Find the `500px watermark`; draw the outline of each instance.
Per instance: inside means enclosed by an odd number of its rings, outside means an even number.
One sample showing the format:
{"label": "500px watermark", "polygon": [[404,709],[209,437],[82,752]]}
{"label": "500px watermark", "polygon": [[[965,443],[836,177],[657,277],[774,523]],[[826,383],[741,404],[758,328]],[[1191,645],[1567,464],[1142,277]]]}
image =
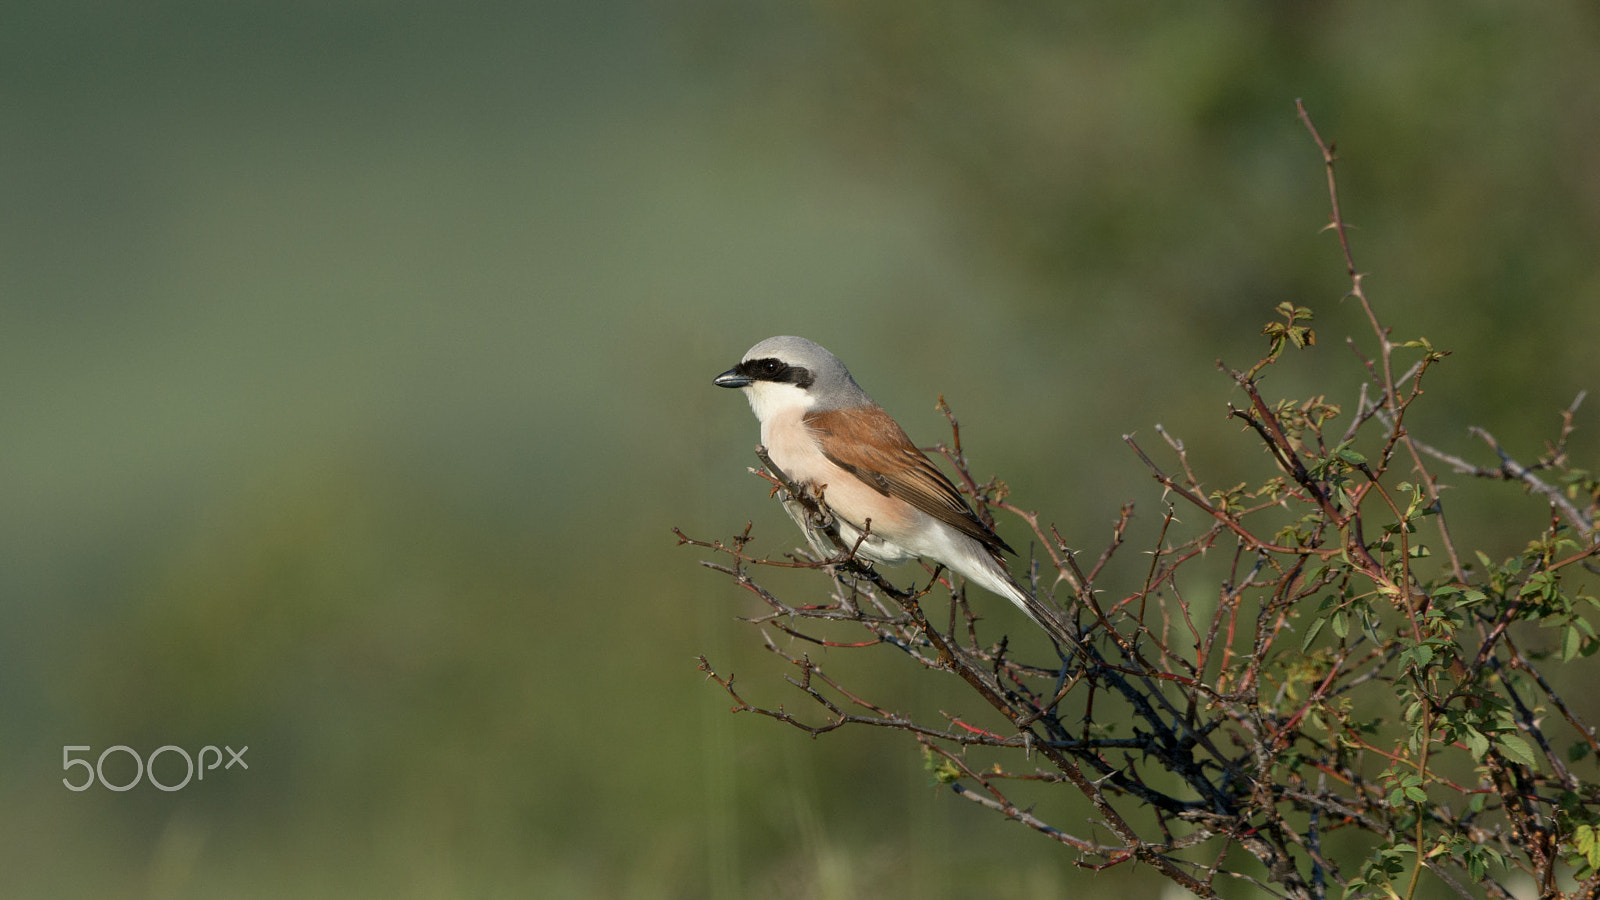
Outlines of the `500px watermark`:
{"label": "500px watermark", "polygon": [[[198,751],[197,757],[191,757],[188,751],[176,745],[164,745],[143,758],[127,745],[114,745],[103,750],[92,765],[87,758],[73,758],[75,752],[93,752],[88,745],[65,745],[63,749],[63,770],[69,772],[80,765],[84,770],[82,782],[76,784],[68,777],[62,777],[63,785],[73,791],[84,791],[98,782],[102,787],[115,792],[128,791],[145,778],[160,791],[179,791],[193,780],[203,780],[207,771],[215,770],[220,766],[225,770],[238,766],[244,769],[250,768],[243,758],[249,747],[245,746],[236,751],[230,747],[224,748],[229,756],[226,766],[222,764],[223,750],[213,745],[206,745]],[[136,773],[125,784],[114,784],[106,779],[104,768],[107,757],[119,752],[124,753],[133,759]],[[186,767],[183,779],[175,783],[164,783],[156,777],[155,762],[164,754],[175,754],[182,758]],[[210,765],[206,765],[210,753]]]}

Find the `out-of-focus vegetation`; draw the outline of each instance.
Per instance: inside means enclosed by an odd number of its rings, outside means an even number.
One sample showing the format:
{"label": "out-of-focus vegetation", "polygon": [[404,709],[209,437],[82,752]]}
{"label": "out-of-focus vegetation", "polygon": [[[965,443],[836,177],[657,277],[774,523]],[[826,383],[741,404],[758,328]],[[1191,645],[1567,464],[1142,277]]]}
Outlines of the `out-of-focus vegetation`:
{"label": "out-of-focus vegetation", "polygon": [[[1319,161],[1293,119],[1298,96],[1351,159],[1342,183],[1369,289],[1400,334],[1422,333],[1456,354],[1432,374],[1428,426],[1468,454],[1467,412],[1519,451],[1549,434],[1574,393],[1599,383],[1600,23],[1590,4],[1208,5],[792,4],[226,4],[169,2],[138,9],[99,4],[11,4],[0,19],[0,873],[10,895],[823,897],[1126,893],[1123,873],[1083,876],[1035,837],[957,807],[872,735],[813,746],[730,717],[691,661],[708,650],[754,674],[771,665],[733,640],[749,601],[686,561],[667,528],[733,532],[749,517],[776,546],[794,538],[745,467],[756,432],[747,410],[707,381],[761,336],[799,332],[830,346],[920,441],[939,438],[938,393],[961,414],[969,454],[1081,545],[1099,542],[1121,502],[1156,497],[1119,435],[1162,421],[1210,471],[1229,471],[1215,409],[1231,388],[1210,361],[1254,358],[1262,315],[1283,299],[1314,307],[1323,335],[1349,333],[1344,280],[1325,235]],[[174,792],[65,789],[61,747],[249,745],[249,763]],[[1455,517],[1468,545],[1508,544],[1546,512],[1508,487]],[[1597,428],[1588,406],[1570,449],[1593,458]],[[941,697],[906,682],[907,709],[937,710]],[[1349,365],[1336,344],[1309,366]]]}

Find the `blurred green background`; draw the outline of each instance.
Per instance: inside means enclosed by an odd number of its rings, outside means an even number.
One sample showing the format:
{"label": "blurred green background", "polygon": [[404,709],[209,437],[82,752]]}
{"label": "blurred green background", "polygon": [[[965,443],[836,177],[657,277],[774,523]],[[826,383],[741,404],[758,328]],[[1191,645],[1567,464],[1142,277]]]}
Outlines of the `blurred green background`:
{"label": "blurred green background", "polygon": [[[1390,324],[1452,350],[1411,421],[1427,440],[1489,463],[1464,426],[1482,424],[1531,461],[1577,391],[1600,386],[1600,15],[1593,3],[886,3],[170,2],[8,4],[0,13],[0,874],[9,897],[837,897],[1114,896],[1159,889],[1137,872],[1084,873],[1053,843],[936,789],[903,735],[843,732],[816,741],[769,721],[736,716],[692,661],[703,652],[758,700],[810,711],[738,617],[757,609],[669,534],[727,537],[753,518],[763,551],[793,546],[793,528],[747,474],[757,430],[744,401],[708,382],[763,336],[797,332],[831,347],[921,443],[946,437],[934,400],[949,398],[980,477],[998,473],[1075,544],[1097,552],[1122,501],[1153,515],[1160,494],[1119,438],[1161,422],[1184,439],[1213,487],[1266,473],[1252,443],[1221,417],[1230,386],[1212,363],[1253,361],[1273,305],[1288,299],[1315,308],[1322,343],[1268,374],[1273,392],[1330,391],[1352,405],[1361,369],[1341,338],[1362,333],[1327,221],[1321,160],[1293,114],[1299,96],[1343,154],[1344,201],[1369,292]],[[248,745],[247,763],[174,792],[64,788],[62,747]],[[1509,553],[1545,521],[1544,507],[1503,486],[1482,486],[1454,507],[1463,544]],[[925,713],[958,702],[890,657],[820,657],[876,681],[876,700]],[[1576,456],[1593,463],[1598,402],[1580,414]],[[113,755],[108,780],[131,778],[131,761]]]}

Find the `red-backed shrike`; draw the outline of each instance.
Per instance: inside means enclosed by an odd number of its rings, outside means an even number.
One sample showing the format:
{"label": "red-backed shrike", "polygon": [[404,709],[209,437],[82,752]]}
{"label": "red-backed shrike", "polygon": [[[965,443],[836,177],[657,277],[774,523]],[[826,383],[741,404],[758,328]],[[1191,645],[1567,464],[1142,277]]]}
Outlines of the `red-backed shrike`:
{"label": "red-backed shrike", "polygon": [[[762,442],[770,459],[794,484],[820,492],[846,546],[869,560],[894,563],[920,557],[935,561],[1015,604],[1064,648],[1076,644],[1058,618],[1013,580],[1000,554],[1014,551],[975,514],[949,479],[913,444],[900,426],[856,383],[842,362],[825,348],[801,337],[779,336],[763,340],[748,351],[739,364],[713,379],[717,386],[742,389],[760,423]],[[798,503],[784,504],[817,552],[827,558],[837,552],[809,523]]]}

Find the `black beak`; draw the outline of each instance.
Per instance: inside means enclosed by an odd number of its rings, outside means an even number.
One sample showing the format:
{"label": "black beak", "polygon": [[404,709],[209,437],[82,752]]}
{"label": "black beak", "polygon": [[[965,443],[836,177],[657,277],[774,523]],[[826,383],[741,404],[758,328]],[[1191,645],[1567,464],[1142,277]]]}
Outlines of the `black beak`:
{"label": "black beak", "polygon": [[726,370],[712,381],[715,385],[727,388],[740,388],[753,384],[753,379],[739,372],[737,368]]}

